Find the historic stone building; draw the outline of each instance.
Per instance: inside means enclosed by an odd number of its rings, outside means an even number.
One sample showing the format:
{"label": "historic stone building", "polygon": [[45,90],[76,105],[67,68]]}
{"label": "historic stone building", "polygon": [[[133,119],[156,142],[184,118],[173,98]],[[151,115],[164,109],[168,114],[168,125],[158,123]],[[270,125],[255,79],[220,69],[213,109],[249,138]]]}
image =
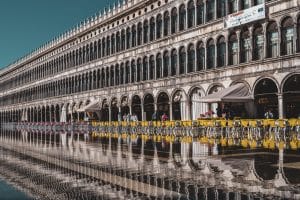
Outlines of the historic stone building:
{"label": "historic stone building", "polygon": [[[217,104],[202,102],[202,97],[239,84],[246,88],[251,101],[234,103],[231,107],[239,107],[238,111],[245,111],[249,117],[262,117],[266,109],[272,109],[276,117],[284,118],[297,117],[300,112],[300,5],[299,0],[217,0],[127,0],[85,21],[76,27],[56,38],[20,60],[0,71],[0,101],[1,121],[60,121],[83,120],[85,111],[97,111],[94,117],[103,120],[118,120],[118,116],[128,113],[136,114],[139,120],[150,120],[155,110],[160,114],[166,112],[171,120],[184,120],[195,119],[210,110],[215,111]],[[258,18],[255,14],[261,14]]]}

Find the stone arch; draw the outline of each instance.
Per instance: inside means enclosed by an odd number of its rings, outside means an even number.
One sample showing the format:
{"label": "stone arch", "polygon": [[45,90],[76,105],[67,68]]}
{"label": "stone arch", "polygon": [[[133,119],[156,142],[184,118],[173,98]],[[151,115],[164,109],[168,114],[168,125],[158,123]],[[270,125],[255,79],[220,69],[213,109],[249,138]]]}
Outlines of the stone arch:
{"label": "stone arch", "polygon": [[172,116],[174,120],[184,120],[188,119],[186,105],[187,107],[187,96],[184,90],[182,89],[177,88],[175,89],[174,89],[171,96],[172,98]]}
{"label": "stone arch", "polygon": [[188,96],[189,100],[190,108],[191,119],[194,120],[198,119],[201,115],[202,114],[204,114],[207,110],[207,104],[205,103],[199,102],[199,99],[204,96],[205,96],[205,92],[202,87],[198,86],[194,86],[188,90]]}

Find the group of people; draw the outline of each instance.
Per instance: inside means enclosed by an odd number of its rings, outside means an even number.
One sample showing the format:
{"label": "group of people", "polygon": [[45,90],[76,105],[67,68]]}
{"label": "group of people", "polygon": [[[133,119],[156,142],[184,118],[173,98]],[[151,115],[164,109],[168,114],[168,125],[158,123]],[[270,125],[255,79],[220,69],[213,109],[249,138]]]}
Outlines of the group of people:
{"label": "group of people", "polygon": [[130,113],[126,114],[125,113],[122,117],[122,115],[119,111],[118,116],[118,121],[122,121],[122,120],[127,122],[134,121],[138,121],[138,118],[136,114],[132,114],[132,116]]}
{"label": "group of people", "polygon": [[160,121],[158,120],[164,121],[168,121],[168,119],[169,119],[167,114],[166,113],[162,113],[164,114],[160,116],[160,120],[159,117],[159,116],[157,112],[154,112],[152,116],[152,121]]}

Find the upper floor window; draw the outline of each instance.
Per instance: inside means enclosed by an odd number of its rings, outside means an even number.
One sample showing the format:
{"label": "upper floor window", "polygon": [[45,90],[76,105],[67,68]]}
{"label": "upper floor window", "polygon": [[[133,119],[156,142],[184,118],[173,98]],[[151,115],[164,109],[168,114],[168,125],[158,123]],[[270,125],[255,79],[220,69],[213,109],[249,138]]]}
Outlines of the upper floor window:
{"label": "upper floor window", "polygon": [[220,18],[225,16],[226,14],[226,4],[227,0],[217,0],[217,18]]}
{"label": "upper floor window", "polygon": [[237,5],[238,1],[239,0],[228,0],[228,12],[229,14],[234,13],[238,11],[238,3]]}
{"label": "upper floor window", "polygon": [[268,24],[267,31],[267,57],[277,57],[278,55],[278,44],[279,40],[278,35],[278,28],[276,22],[273,21]]}
{"label": "upper floor window", "polygon": [[188,4],[188,28],[190,28],[194,26],[195,24],[195,5],[193,0],[190,0]]}
{"label": "upper floor window", "polygon": [[178,21],[177,22],[178,18],[177,13],[177,9],[175,8],[173,8],[171,12],[171,32],[172,34],[176,33],[177,29],[177,25]]}
{"label": "upper floor window", "polygon": [[220,67],[225,66],[226,58],[226,45],[224,36],[221,36],[217,41],[217,66]]}
{"label": "upper floor window", "polygon": [[165,12],[164,15],[164,36],[170,35],[169,34],[170,20],[169,12]]}
{"label": "upper floor window", "polygon": [[208,22],[214,19],[215,11],[215,0],[210,0],[206,2],[206,9],[207,7],[206,12],[206,21]]}
{"label": "upper floor window", "polygon": [[197,17],[196,22],[197,20],[197,25],[203,24],[204,22],[204,5],[203,0],[197,0],[197,11],[196,15]]}
{"label": "upper floor window", "polygon": [[282,30],[281,34],[282,38],[281,43],[282,43],[281,47],[281,51],[282,55],[286,55],[293,54],[293,47],[294,41],[293,43],[294,37],[294,27],[293,20],[291,17],[287,17],[282,21],[281,32]]}
{"label": "upper floor window", "polygon": [[246,28],[244,28],[241,33],[241,37],[240,52],[241,56],[240,54],[241,63],[248,62],[250,60],[251,48],[250,33],[248,29]]}
{"label": "upper floor window", "polygon": [[179,11],[179,30],[181,31],[185,29],[186,25],[186,10],[185,5],[181,5]]}
{"label": "upper floor window", "polygon": [[259,60],[263,58],[264,54],[264,40],[263,29],[261,25],[259,24],[255,26],[253,33],[253,60]]}

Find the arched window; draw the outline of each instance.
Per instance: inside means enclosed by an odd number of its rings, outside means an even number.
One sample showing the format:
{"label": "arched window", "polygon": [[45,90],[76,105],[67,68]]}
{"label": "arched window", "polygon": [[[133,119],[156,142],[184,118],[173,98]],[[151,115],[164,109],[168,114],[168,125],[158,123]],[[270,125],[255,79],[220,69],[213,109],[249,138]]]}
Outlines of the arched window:
{"label": "arched window", "polygon": [[155,60],[153,54],[151,57],[150,55],[149,64],[149,80],[150,80],[154,79],[155,71]]}
{"label": "arched window", "polygon": [[169,34],[170,20],[169,12],[165,12],[164,15],[164,36],[170,35]]}
{"label": "arched window", "polygon": [[142,76],[143,80],[143,81],[148,80],[148,58],[146,57],[144,57],[143,62],[143,71],[142,69],[143,73],[143,78]]}
{"label": "arched window", "polygon": [[106,87],[107,87],[111,86],[109,85],[110,83],[109,82],[110,74],[108,66],[106,69]]}
{"label": "arched window", "polygon": [[182,4],[179,9],[179,31],[181,31],[185,29],[186,27],[186,9],[184,4]]}
{"label": "arched window", "polygon": [[125,67],[125,84],[129,83],[131,77],[130,74],[131,76],[130,71],[130,63],[131,62],[127,61]]}
{"label": "arched window", "polygon": [[239,62],[243,63],[248,62],[250,60],[251,50],[250,31],[246,28],[244,28],[241,33],[240,56],[241,61]]}
{"label": "arched window", "polygon": [[119,52],[121,48],[121,39],[120,32],[117,32],[116,37],[116,52]]}
{"label": "arched window", "polygon": [[203,0],[197,0],[197,25],[203,24],[204,22],[204,5]]}
{"label": "arched window", "polygon": [[177,75],[176,74],[178,64],[176,63],[178,63],[177,60],[177,53],[176,49],[173,49],[171,53],[171,76]]}
{"label": "arched window", "polygon": [[126,40],[125,31],[124,28],[121,32],[121,50],[125,50],[125,44]]}
{"label": "arched window", "polygon": [[204,43],[202,42],[198,42],[197,47],[197,71],[199,71],[205,69],[205,52]]}
{"label": "arched window", "polygon": [[158,53],[156,57],[156,79],[158,79],[162,77],[161,75],[162,73],[162,58],[160,53]]}
{"label": "arched window", "polygon": [[300,50],[300,17],[299,15],[297,22],[297,52],[299,52]]}
{"label": "arched window", "polygon": [[115,52],[115,34],[112,34],[111,39],[111,53],[114,54]]}
{"label": "arched window", "polygon": [[278,55],[278,30],[276,22],[273,21],[268,24],[267,31],[267,57],[277,57]]}
{"label": "arched window", "polygon": [[158,16],[157,14],[156,21],[156,37],[157,39],[161,38],[162,34],[162,16],[160,13]]}
{"label": "arched window", "polygon": [[207,69],[211,69],[215,67],[215,46],[214,41],[213,39],[209,39],[207,43]]}
{"label": "arched window", "polygon": [[90,51],[90,46],[93,47],[92,45],[94,45],[92,43],[89,45],[90,44],[86,45],[86,61],[89,62],[90,60],[90,54],[91,56]]}
{"label": "arched window", "polygon": [[136,39],[137,41],[136,33],[137,35],[136,31],[136,27],[134,24],[132,27],[132,40],[131,38],[132,44],[131,42],[132,47],[135,47],[136,45]]}
{"label": "arched window", "polygon": [[144,44],[148,42],[148,31],[149,33],[148,28],[148,22],[146,19],[144,22],[144,26],[143,29],[144,27],[143,32],[144,40]]}
{"label": "arched window", "polygon": [[226,14],[226,1],[228,0],[217,0],[217,18],[221,18],[225,16]]}
{"label": "arched window", "polygon": [[263,58],[264,54],[264,40],[263,29],[261,25],[259,24],[260,25],[256,25],[253,32],[253,60],[259,60]]}
{"label": "arched window", "polygon": [[177,29],[177,22],[178,24],[177,19],[178,21],[177,9],[175,8],[173,8],[171,12],[171,34],[172,34],[176,33]]}
{"label": "arched window", "polygon": [[256,5],[263,4],[265,0],[254,0],[254,5]]}
{"label": "arched window", "polygon": [[150,20],[150,41],[153,41],[155,38],[155,20],[153,16]]}
{"label": "arched window", "polygon": [[291,17],[287,17],[282,21],[281,30],[281,34],[282,38],[281,43],[281,53],[282,55],[286,55],[293,54],[293,50],[294,30],[294,25],[293,20]]}
{"label": "arched window", "polygon": [[228,49],[229,53],[228,51],[228,58],[229,56],[228,61],[229,65],[236,65],[238,62],[238,41],[236,33],[232,33],[229,38]]}
{"label": "arched window", "polygon": [[186,63],[186,52],[184,47],[180,47],[179,52],[179,74],[183,74],[185,73]]}
{"label": "arched window", "polygon": [[[86,63],[86,48],[84,45],[83,50],[83,63]],[[59,68],[61,65],[61,63],[59,59]],[[59,69],[58,71],[60,71]]]}
{"label": "arched window", "polygon": [[190,44],[188,48],[188,60],[187,67],[188,71],[187,71],[188,73],[196,71],[195,70],[195,49],[193,44]]}
{"label": "arched window", "polygon": [[99,46],[97,49],[97,41],[95,41],[94,44],[94,48],[92,48],[92,43],[90,46],[90,53],[93,54],[93,59],[97,59],[98,54],[98,50]]}
{"label": "arched window", "polygon": [[238,11],[238,3],[237,5],[238,0],[228,0],[228,14],[234,13]]}
{"label": "arched window", "polygon": [[195,7],[194,0],[190,0],[188,4],[188,28],[190,28],[194,26],[195,24]]}
{"label": "arched window", "polygon": [[111,41],[110,43],[110,38],[108,35],[106,40],[107,48],[107,54],[105,54],[109,56],[110,54],[110,49],[111,51],[110,47]]}
{"label": "arched window", "polygon": [[124,63],[121,63],[120,70],[120,84],[125,84],[124,77],[125,71],[124,67]]}
{"label": "arched window", "polygon": [[116,85],[119,85],[120,83],[120,77],[119,64],[116,64],[115,67],[115,72],[116,76],[115,74],[116,80],[115,79]]}
{"label": "arched window", "polygon": [[102,40],[102,57],[106,56],[106,42],[104,37]]}
{"label": "arched window", "polygon": [[[98,54],[98,58],[101,58],[102,57],[101,52],[101,41],[99,38],[98,43],[98,47],[97,48]],[[94,50],[95,52],[95,49]]]}
{"label": "arched window", "polygon": [[131,83],[135,83],[136,81],[136,65],[135,60],[132,60],[131,65]]}
{"label": "arched window", "polygon": [[141,75],[142,67],[142,63],[141,58],[138,58],[137,63],[137,82],[140,82],[141,80]]}
{"label": "arched window", "polygon": [[220,67],[224,66],[226,65],[225,61],[226,63],[226,44],[224,36],[223,36],[219,37],[219,38],[217,42],[217,66]]}
{"label": "arched window", "polygon": [[126,30],[126,49],[129,49],[131,44],[131,32],[129,26]]}
{"label": "arched window", "polygon": [[165,51],[163,55],[163,77],[167,77],[168,75],[169,67],[170,63],[169,52],[167,51]]}
{"label": "arched window", "polygon": [[206,4],[206,19],[207,19],[206,21],[208,22],[214,19],[215,11],[215,0],[209,0],[211,1],[207,1]]}
{"label": "arched window", "polygon": [[115,76],[114,78],[115,75],[114,70],[114,66],[111,66],[110,71],[110,86],[114,86],[115,84]]}
{"label": "arched window", "polygon": [[[82,63],[82,48],[79,48],[79,63],[77,64],[81,65]],[[56,65],[56,61],[54,66],[55,67]],[[55,70],[55,68],[53,69]]]}
{"label": "arched window", "polygon": [[241,8],[242,10],[247,9],[250,7],[250,0],[241,0]]}
{"label": "arched window", "polygon": [[137,45],[141,45],[142,43],[143,36],[142,38],[143,30],[143,26],[141,22],[138,24],[138,28],[137,32],[138,30],[137,35],[138,33],[137,38]]}

